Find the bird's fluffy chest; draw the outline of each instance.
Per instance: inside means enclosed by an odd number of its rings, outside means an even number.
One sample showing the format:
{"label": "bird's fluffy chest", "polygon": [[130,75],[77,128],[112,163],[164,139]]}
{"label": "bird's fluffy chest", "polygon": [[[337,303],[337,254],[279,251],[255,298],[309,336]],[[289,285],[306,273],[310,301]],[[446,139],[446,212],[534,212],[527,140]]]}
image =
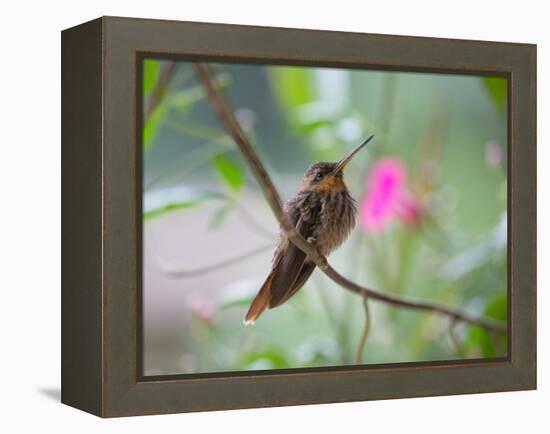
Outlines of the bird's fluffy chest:
{"label": "bird's fluffy chest", "polygon": [[345,191],[341,192],[329,194],[322,198],[319,218],[320,224],[317,232],[314,236],[318,248],[323,255],[327,255],[339,247],[347,238],[355,225],[356,208],[354,199]]}
{"label": "bird's fluffy chest", "polygon": [[[355,202],[346,189],[338,192],[322,193],[311,192],[299,194],[287,203],[287,210],[293,222],[302,235],[314,243],[321,253],[326,256],[341,245],[349,235],[355,224],[356,208]],[[283,241],[288,241],[284,236]],[[287,244],[283,242],[283,246]]]}

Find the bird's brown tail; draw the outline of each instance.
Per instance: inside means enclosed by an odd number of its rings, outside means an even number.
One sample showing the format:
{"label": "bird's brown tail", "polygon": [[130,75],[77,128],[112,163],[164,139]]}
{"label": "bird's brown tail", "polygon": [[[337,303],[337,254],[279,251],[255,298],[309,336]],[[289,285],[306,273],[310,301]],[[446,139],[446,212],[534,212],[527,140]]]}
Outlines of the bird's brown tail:
{"label": "bird's brown tail", "polygon": [[269,275],[251,304],[249,309],[245,317],[244,322],[245,325],[252,325],[269,305],[271,297],[271,285],[274,274],[273,270]]}

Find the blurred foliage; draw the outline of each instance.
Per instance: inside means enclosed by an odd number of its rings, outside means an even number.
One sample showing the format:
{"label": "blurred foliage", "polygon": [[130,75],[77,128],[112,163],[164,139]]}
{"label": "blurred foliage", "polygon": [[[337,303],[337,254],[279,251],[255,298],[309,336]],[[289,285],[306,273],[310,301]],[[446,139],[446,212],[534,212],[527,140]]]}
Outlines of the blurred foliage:
{"label": "blurred foliage", "polygon": [[[506,167],[505,162],[507,81],[503,78],[320,69],[312,68],[216,64],[214,68],[217,86],[231,97],[243,128],[257,143],[258,153],[287,198],[296,189],[305,167],[317,160],[336,161],[370,132],[377,134],[372,146],[346,170],[346,182],[364,214],[375,165],[388,157],[401,163],[404,176],[401,201],[378,232],[359,224],[348,241],[330,260],[346,276],[380,290],[454,306],[498,320],[507,321]],[[190,291],[189,301],[179,307],[182,318],[176,341],[157,354],[146,347],[146,365],[165,372],[202,372],[322,366],[354,363],[356,349],[365,322],[361,298],[343,290],[320,273],[315,273],[302,290],[281,308],[267,312],[253,327],[243,328],[242,318],[270,266],[266,255],[264,270],[247,267],[247,275],[234,275],[226,268],[214,287],[208,274],[188,284],[185,280],[171,282],[172,292]],[[155,181],[144,185],[144,218],[158,229],[175,217],[180,223],[177,230],[202,244],[201,234],[184,223],[193,215],[205,223],[206,231],[224,242],[211,248],[228,252],[229,258],[244,251],[239,242],[257,232],[267,238],[261,217],[270,211],[231,140],[221,128],[188,64],[181,61],[166,94],[144,126],[143,137],[145,176]],[[505,356],[507,349],[506,336],[495,336],[478,327],[460,323],[452,336],[448,318],[372,302],[372,329],[364,352],[363,363],[377,363]],[[161,61],[145,61],[143,91],[146,101],[159,75]],[[246,221],[247,232],[234,234],[235,221]],[[207,301],[206,307],[192,302],[197,293]],[[151,298],[156,295],[155,287],[145,288]],[[267,234],[274,246],[278,238]]]}
{"label": "blurred foliage", "polygon": [[273,93],[282,108],[291,127],[300,130],[303,125],[298,122],[299,116],[298,112],[303,105],[313,102],[315,98],[313,87],[313,73],[311,69],[296,67],[289,67],[285,68],[273,68],[268,70],[272,78],[270,82],[273,88]]}
{"label": "blurred foliage", "polygon": [[217,192],[203,189],[193,188],[185,187],[187,188],[176,188],[165,190],[156,194],[147,196],[145,199],[143,214],[143,219],[151,219],[176,210],[193,208],[205,202],[213,199],[220,200],[225,200],[225,196]]}
{"label": "blurred foliage", "polygon": [[[154,141],[161,120],[165,114],[166,106],[161,103],[151,114],[149,118],[145,120],[142,137],[144,153],[148,150]],[[143,62],[143,89],[142,93],[144,101],[148,99],[158,80],[160,69],[160,62],[153,59],[145,59]]]}
{"label": "blurred foliage", "polygon": [[[175,112],[181,117],[187,114],[196,102],[200,101],[206,97],[201,85],[197,84],[185,89],[174,90],[169,86],[167,94],[162,97],[144,124],[142,137],[144,154],[151,149],[156,141],[159,130],[171,115]],[[144,103],[147,103],[160,77],[160,72],[162,61],[151,59],[145,59],[143,63],[143,95]],[[231,79],[229,75],[224,73],[214,76],[214,83],[218,89],[223,89],[231,84]],[[184,74],[179,76],[183,78],[183,82],[188,81],[188,75]]]}
{"label": "blurred foliage", "polygon": [[245,180],[244,172],[237,161],[222,155],[218,155],[213,158],[212,163],[213,167],[225,186],[232,192],[237,192],[243,188]]}
{"label": "blurred foliage", "polygon": [[143,130],[143,149],[146,153],[151,147],[155,140],[160,125],[166,114],[167,108],[165,103],[161,103],[152,113],[150,117],[146,121]]}
{"label": "blurred foliage", "polygon": [[210,221],[208,228],[210,230],[218,229],[222,227],[227,218],[230,213],[235,207],[230,203],[221,206],[215,211]]}
{"label": "blurred foliage", "polygon": [[507,80],[503,78],[489,77],[483,77],[482,79],[485,86],[492,98],[497,107],[501,110],[503,110],[506,108],[507,98]]}
{"label": "blurred foliage", "polygon": [[[507,343],[507,337],[488,333],[486,330],[477,326],[471,327],[464,343],[464,349],[474,357],[497,357],[506,353]],[[498,294],[488,301],[487,305],[483,311],[484,315],[495,320],[506,321],[508,315],[507,302],[507,298],[505,294]]]}
{"label": "blurred foliage", "polygon": [[143,95],[148,95],[155,85],[160,71],[159,65],[159,61],[152,59],[145,59],[143,62]]}
{"label": "blurred foliage", "polygon": [[248,353],[243,355],[239,362],[240,369],[278,369],[287,368],[291,366],[283,354],[285,352],[275,349],[271,351],[267,350]]}

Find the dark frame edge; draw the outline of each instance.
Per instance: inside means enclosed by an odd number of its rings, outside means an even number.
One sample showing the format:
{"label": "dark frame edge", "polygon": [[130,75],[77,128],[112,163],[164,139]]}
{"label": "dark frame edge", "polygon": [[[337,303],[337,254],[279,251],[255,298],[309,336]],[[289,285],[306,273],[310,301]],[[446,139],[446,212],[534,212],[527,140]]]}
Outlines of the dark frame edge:
{"label": "dark frame edge", "polygon": [[[512,363],[520,376],[524,390],[537,390],[537,384],[537,48],[537,44],[530,44],[522,47],[522,61],[517,66],[512,76],[511,103],[510,144],[510,170],[513,176],[510,195],[511,227],[517,233],[510,236],[509,248],[515,261],[509,264],[512,272],[510,281],[513,292],[511,296],[512,305],[510,319],[510,339],[514,344],[511,353]],[[517,293],[521,289],[521,296]]]}
{"label": "dark frame edge", "polygon": [[[211,395],[216,393],[216,388],[231,387],[229,377],[217,382],[221,378],[208,378],[181,380],[168,379],[164,380],[139,382],[128,387],[118,397],[107,404],[103,417],[112,418],[197,412],[237,410],[260,408],[311,405],[352,402],[361,402],[415,398],[527,391],[536,389],[536,385],[532,383],[533,375],[509,361],[503,360],[492,362],[466,363],[462,364],[433,366],[434,383],[441,379],[453,377],[460,374],[452,371],[458,368],[473,369],[496,370],[501,378],[507,378],[507,383],[500,385],[477,384],[474,390],[472,384],[465,384],[459,388],[453,386],[451,391],[446,387],[419,390],[416,384],[412,389],[408,387],[398,393],[394,391],[375,392],[375,397],[370,392],[349,394],[349,390],[341,394],[335,393],[329,398],[321,395],[304,397],[298,394],[291,397],[285,393],[283,398],[277,393],[268,399],[259,399],[256,393],[250,389],[265,383],[269,383],[274,390],[278,381],[284,383],[283,387],[292,387],[292,377],[300,384],[303,380],[303,373],[274,373],[270,375],[257,375],[251,371],[249,376],[242,376],[238,378],[245,383],[248,391],[234,387],[236,403],[222,399],[214,403],[204,404],[201,396],[198,403],[187,402],[176,406],[166,405],[143,406],[138,402],[143,398],[154,395],[164,401],[162,389],[166,392],[170,389],[178,390],[178,383],[191,382],[190,388],[197,392],[203,387],[210,390]],[[410,366],[400,368],[396,365],[371,370],[370,375],[384,376],[388,378],[393,375],[402,376],[414,375],[414,371],[427,369],[411,361]],[[337,375],[352,376],[352,372],[345,370],[320,373],[310,372],[311,377],[317,374],[331,375],[337,385]],[[243,393],[252,395],[246,402],[242,400]],[[379,382],[375,380],[377,390],[381,388]],[[172,399],[176,396],[171,391],[169,393]]]}
{"label": "dark frame edge", "polygon": [[246,24],[230,23],[218,21],[187,21],[171,19],[157,18],[132,17],[115,15],[106,15],[101,18],[111,21],[122,20],[120,21],[149,22],[180,24],[209,25],[231,28],[245,28],[251,30],[279,30],[283,31],[288,30],[306,32],[338,33],[342,34],[366,36],[379,36],[395,38],[411,38],[438,41],[463,42],[472,43],[504,45],[521,47],[526,46],[536,47],[537,43],[523,42],[517,42],[477,39],[472,39],[448,37],[440,37],[416,35],[405,35],[386,33],[368,33],[360,31],[348,31],[328,29],[297,27],[290,27]]}
{"label": "dark frame edge", "polygon": [[103,383],[103,284],[102,280],[103,210],[103,182],[102,178],[103,154],[103,117],[102,113],[103,95],[103,17],[61,31],[62,60],[61,117],[62,128],[61,141],[62,234],[61,238],[62,262],[61,310],[62,314],[61,343],[61,402],[98,416],[104,416]]}

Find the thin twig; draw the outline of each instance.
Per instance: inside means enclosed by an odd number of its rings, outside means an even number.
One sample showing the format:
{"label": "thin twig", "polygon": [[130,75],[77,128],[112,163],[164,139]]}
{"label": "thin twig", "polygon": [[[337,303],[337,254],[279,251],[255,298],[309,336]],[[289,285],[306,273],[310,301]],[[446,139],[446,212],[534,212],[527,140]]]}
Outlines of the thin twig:
{"label": "thin twig", "polygon": [[449,325],[449,335],[452,343],[457,353],[460,357],[465,357],[465,352],[463,347],[460,341],[460,339],[456,332],[457,321],[456,320],[452,320]]}
{"label": "thin twig", "polygon": [[162,100],[166,89],[175,72],[176,65],[176,61],[167,61],[163,63],[156,82],[150,94],[144,109],[143,122],[146,123]]}
{"label": "thin twig", "polygon": [[158,258],[156,260],[163,272],[173,277],[180,278],[187,278],[194,277],[212,272],[221,269],[234,265],[247,259],[253,258],[257,255],[273,248],[272,244],[267,244],[235,256],[228,258],[207,266],[191,269],[184,269],[171,267],[164,263]]}
{"label": "thin twig", "polygon": [[201,147],[191,150],[180,158],[173,161],[160,173],[153,177],[144,184],[144,190],[148,191],[160,183],[164,183],[172,180],[177,174],[177,178],[181,178],[210,160],[214,156],[232,151],[229,149],[220,149],[218,144],[212,143],[204,143]]}
{"label": "thin twig", "polygon": [[275,240],[278,235],[270,231],[266,228],[259,222],[257,220],[254,215],[249,212],[242,204],[237,204],[238,210],[242,216],[248,223],[250,228],[254,230],[258,235],[266,239]]}
{"label": "thin twig", "polygon": [[368,299],[365,295],[363,298],[363,306],[365,314],[365,323],[359,342],[356,355],[355,363],[360,364],[362,360],[362,356],[369,334],[371,326],[371,317]]}
{"label": "thin twig", "polygon": [[195,62],[194,67],[198,77],[204,86],[213,107],[222,125],[233,139],[246,160],[262,189],[265,197],[281,227],[291,241],[301,250],[330,278],[336,283],[349,290],[363,296],[395,306],[428,311],[449,317],[455,320],[478,325],[484,328],[500,333],[506,333],[506,327],[501,323],[431,302],[415,300],[382,293],[362,286],[341,275],[331,267],[324,256],[320,254],[318,250],[296,231],[283,209],[280,197],[272,181],[251,145],[246,137],[224,97],[216,90],[207,64]]}

